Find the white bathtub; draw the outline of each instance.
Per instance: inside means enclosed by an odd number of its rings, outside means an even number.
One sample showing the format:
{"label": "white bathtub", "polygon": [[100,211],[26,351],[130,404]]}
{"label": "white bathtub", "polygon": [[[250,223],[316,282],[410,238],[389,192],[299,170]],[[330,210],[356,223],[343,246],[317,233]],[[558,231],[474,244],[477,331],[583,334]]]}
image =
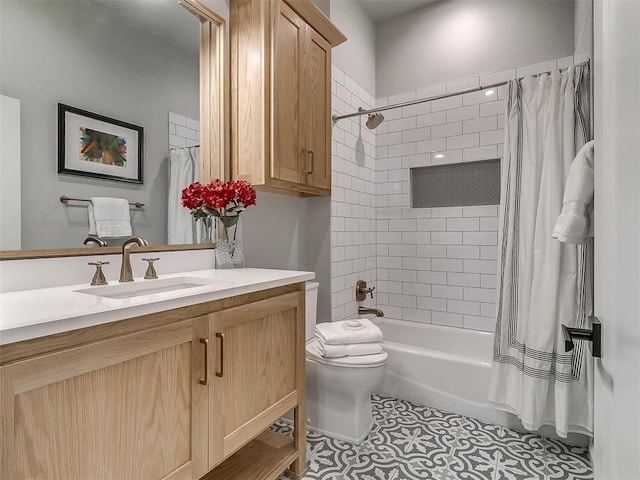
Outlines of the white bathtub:
{"label": "white bathtub", "polygon": [[[387,370],[380,385],[374,391],[379,394],[402,399],[520,430],[525,430],[515,415],[493,408],[487,401],[489,390],[494,334],[485,332],[382,318],[373,321],[382,329],[384,337],[384,347],[389,356]],[[568,439],[562,439],[576,445],[586,445],[588,441],[586,435],[570,434]],[[543,426],[538,433],[545,436],[557,437],[552,426]]]}

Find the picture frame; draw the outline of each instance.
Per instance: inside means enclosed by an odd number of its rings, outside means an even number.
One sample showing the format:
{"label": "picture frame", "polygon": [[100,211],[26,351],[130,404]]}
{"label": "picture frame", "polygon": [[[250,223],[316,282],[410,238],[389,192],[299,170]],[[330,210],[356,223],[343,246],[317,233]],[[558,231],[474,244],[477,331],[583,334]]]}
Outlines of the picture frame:
{"label": "picture frame", "polygon": [[138,184],[143,184],[143,160],[144,128],[139,126],[67,105],[58,103],[58,173]]}

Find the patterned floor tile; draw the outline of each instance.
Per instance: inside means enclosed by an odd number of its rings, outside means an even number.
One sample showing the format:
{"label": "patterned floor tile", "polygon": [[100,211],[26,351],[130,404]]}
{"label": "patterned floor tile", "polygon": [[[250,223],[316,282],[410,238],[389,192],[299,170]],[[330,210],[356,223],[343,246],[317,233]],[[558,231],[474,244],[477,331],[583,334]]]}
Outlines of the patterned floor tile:
{"label": "patterned floor tile", "polygon": [[293,425],[285,421],[279,420],[270,426],[270,429],[275,432],[292,437],[293,435]]}
{"label": "patterned floor tile", "polygon": [[412,418],[418,420],[423,420],[427,418],[430,411],[430,407],[428,407],[404,400],[397,400],[395,407],[391,414],[405,418]]}
{"label": "patterned floor tile", "polygon": [[353,445],[343,441],[327,437],[315,432],[307,432],[307,462],[309,470],[303,480],[334,480],[353,462],[357,454]]}
{"label": "patterned floor tile", "polygon": [[506,428],[502,428],[500,444],[500,456],[497,477],[498,479],[511,480],[545,479],[545,453],[544,438],[533,434],[521,432]]}
{"label": "patterned floor tile", "polygon": [[380,413],[386,416],[391,412],[395,411],[395,406],[398,400],[393,398],[383,396],[376,394],[372,394],[371,400],[373,411]]}
{"label": "patterned floor tile", "polygon": [[556,440],[550,439],[545,439],[545,444],[547,465],[547,478],[550,480],[593,480],[593,473],[589,455],[588,448],[571,446]]}
{"label": "patterned floor tile", "polygon": [[361,454],[356,457],[353,462],[344,472],[342,476],[336,477],[336,480],[397,480],[398,460],[385,457],[376,452],[367,454]]}
{"label": "patterned floor tile", "polygon": [[[375,395],[372,399],[374,427],[364,442],[357,446],[313,432],[307,432],[307,454],[309,471],[303,480],[594,480],[588,450],[582,447],[572,447],[559,441],[513,430],[455,414],[401,400]],[[291,436],[294,428],[288,423],[279,421],[270,428],[280,433]],[[278,480],[288,480],[283,474]]]}
{"label": "patterned floor tile", "polygon": [[447,465],[447,472],[442,476],[443,480],[473,479],[482,480],[492,480],[495,475],[500,455],[500,439],[501,427],[465,417],[461,426],[453,449]]}
{"label": "patterned floor tile", "polygon": [[442,466],[430,467],[418,461],[419,462],[408,462],[410,463],[400,462],[398,466],[397,480],[441,480],[443,475],[446,471],[446,467]]}
{"label": "patterned floor tile", "polygon": [[393,416],[384,419],[370,436],[366,442],[366,448],[376,451],[386,457],[399,458],[403,458],[407,447],[409,446],[413,439],[414,434],[419,431],[420,425],[416,420]]}

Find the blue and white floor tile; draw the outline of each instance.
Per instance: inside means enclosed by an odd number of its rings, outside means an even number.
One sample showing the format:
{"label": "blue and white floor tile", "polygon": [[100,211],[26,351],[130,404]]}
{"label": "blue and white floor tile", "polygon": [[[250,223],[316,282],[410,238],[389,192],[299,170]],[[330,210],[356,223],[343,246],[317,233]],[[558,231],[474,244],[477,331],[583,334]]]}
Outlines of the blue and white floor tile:
{"label": "blue and white floor tile", "polygon": [[[307,434],[307,456],[309,471],[303,480],[593,480],[593,473],[587,448],[571,446],[555,440],[516,431],[470,418],[401,400],[374,395],[372,399],[375,424],[373,430],[363,443],[357,446],[313,432]],[[290,436],[293,428],[284,422],[278,422],[271,429]],[[288,480],[283,474],[279,480]]]}

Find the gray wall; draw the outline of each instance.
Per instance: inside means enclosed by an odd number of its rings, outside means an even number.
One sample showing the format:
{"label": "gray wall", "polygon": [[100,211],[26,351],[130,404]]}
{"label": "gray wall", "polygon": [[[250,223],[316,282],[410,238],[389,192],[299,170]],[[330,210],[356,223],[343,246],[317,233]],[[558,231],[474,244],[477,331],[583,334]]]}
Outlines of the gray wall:
{"label": "gray wall", "polygon": [[574,15],[573,2],[568,0],[449,0],[429,5],[422,9],[376,24],[376,94],[378,98],[483,73],[496,71],[571,55],[574,50]]}
{"label": "gray wall", "polygon": [[575,4],[574,37],[574,54],[578,55],[585,54],[592,58],[593,46],[593,0],[576,0]]}
{"label": "gray wall", "polygon": [[375,26],[356,1],[352,0],[331,0],[331,21],[344,33],[348,40],[332,50],[332,62],[359,85],[371,94],[376,94],[376,37]]}
{"label": "gray wall", "polygon": [[[145,211],[132,210],[133,233],[147,237],[152,244],[166,244],[168,110],[198,119],[198,59],[175,47],[122,25],[114,26],[86,10],[93,2],[3,1],[0,25],[1,93],[21,100],[22,196],[22,229],[23,249],[81,246],[88,230],[87,210],[85,206],[64,206],[57,200],[60,195],[84,198],[95,196],[123,197],[146,203]],[[144,185],[138,185],[57,174],[57,106],[59,102],[145,127]],[[177,15],[191,15],[177,5]],[[194,16],[194,34],[197,38],[197,21]]]}

